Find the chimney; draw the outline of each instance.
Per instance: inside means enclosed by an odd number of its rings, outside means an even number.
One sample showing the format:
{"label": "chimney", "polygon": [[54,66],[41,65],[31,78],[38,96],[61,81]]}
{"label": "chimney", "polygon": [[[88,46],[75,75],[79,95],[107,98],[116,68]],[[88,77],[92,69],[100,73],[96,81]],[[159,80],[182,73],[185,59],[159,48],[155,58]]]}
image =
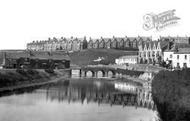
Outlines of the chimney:
{"label": "chimney", "polygon": [[178,46],[177,48],[176,43],[174,43],[174,47],[173,47],[175,52],[178,52]]}
{"label": "chimney", "polygon": [[6,64],[6,55],[7,57],[6,52],[4,52],[3,55],[3,59],[2,66],[5,66]]}
{"label": "chimney", "polygon": [[51,56],[52,56],[52,52],[48,52],[48,55]]}
{"label": "chimney", "polygon": [[35,55],[31,52],[33,51],[29,51],[29,57],[33,56]]}
{"label": "chimney", "polygon": [[168,50],[171,50],[172,42],[170,40],[167,47]]}

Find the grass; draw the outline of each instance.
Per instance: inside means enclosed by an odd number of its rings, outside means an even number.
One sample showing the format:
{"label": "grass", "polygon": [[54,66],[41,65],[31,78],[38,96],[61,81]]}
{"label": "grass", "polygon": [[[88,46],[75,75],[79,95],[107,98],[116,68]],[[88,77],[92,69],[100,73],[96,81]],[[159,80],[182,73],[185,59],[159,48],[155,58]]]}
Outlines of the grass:
{"label": "grass", "polygon": [[8,87],[18,85],[28,83],[26,84],[37,82],[47,81],[49,79],[53,76],[55,76],[58,74],[54,73],[55,74],[48,73],[43,70],[17,70],[13,69],[7,70],[2,69],[4,70],[0,70],[0,88],[4,87]]}
{"label": "grass", "polygon": [[[84,50],[76,52],[70,53],[70,55],[69,55],[71,59],[71,64],[82,66],[91,65],[104,64],[106,65],[115,63],[115,59],[121,57],[119,56],[129,55],[133,55],[137,54],[137,50],[136,52],[134,51],[114,50],[116,49],[88,49]],[[98,62],[93,61],[99,58],[99,57],[103,57],[104,59]]]}

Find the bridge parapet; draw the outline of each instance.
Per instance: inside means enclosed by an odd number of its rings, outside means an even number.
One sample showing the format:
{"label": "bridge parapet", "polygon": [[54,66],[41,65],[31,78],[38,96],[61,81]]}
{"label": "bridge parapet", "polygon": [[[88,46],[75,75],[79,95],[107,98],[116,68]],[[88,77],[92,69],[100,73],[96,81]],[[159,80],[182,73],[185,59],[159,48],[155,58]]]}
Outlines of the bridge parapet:
{"label": "bridge parapet", "polygon": [[[125,75],[136,76],[140,76],[138,75],[145,73],[142,71],[128,70],[124,69],[116,68],[104,65],[95,65],[91,66],[93,65],[89,66],[75,68],[71,68],[71,70],[78,70],[79,75],[78,73],[78,75],[81,77],[87,77],[90,73],[91,77],[113,77]],[[103,75],[101,76],[98,75]]]}

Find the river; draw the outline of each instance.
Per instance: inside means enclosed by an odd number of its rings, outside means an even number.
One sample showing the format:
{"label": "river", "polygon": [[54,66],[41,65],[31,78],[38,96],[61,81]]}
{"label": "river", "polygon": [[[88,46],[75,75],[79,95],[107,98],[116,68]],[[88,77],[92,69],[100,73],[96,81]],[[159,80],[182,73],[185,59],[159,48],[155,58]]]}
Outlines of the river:
{"label": "river", "polygon": [[109,81],[96,79],[73,79],[75,80],[60,81],[34,89],[17,91],[9,94],[5,94],[1,95],[0,100],[0,121],[154,121],[155,117],[155,111],[138,105],[135,101],[138,97],[134,88],[134,85],[130,85],[125,83],[114,83]]}

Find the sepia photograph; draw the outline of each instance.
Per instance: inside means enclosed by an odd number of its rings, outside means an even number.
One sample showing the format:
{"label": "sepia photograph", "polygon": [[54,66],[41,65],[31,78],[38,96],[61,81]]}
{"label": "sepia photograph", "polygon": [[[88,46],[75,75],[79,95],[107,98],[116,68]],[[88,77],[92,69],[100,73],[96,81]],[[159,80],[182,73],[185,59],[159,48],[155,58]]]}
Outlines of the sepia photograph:
{"label": "sepia photograph", "polygon": [[190,28],[190,16],[188,12],[190,9],[188,0],[121,0],[5,0],[0,1],[0,121],[190,121]]}

